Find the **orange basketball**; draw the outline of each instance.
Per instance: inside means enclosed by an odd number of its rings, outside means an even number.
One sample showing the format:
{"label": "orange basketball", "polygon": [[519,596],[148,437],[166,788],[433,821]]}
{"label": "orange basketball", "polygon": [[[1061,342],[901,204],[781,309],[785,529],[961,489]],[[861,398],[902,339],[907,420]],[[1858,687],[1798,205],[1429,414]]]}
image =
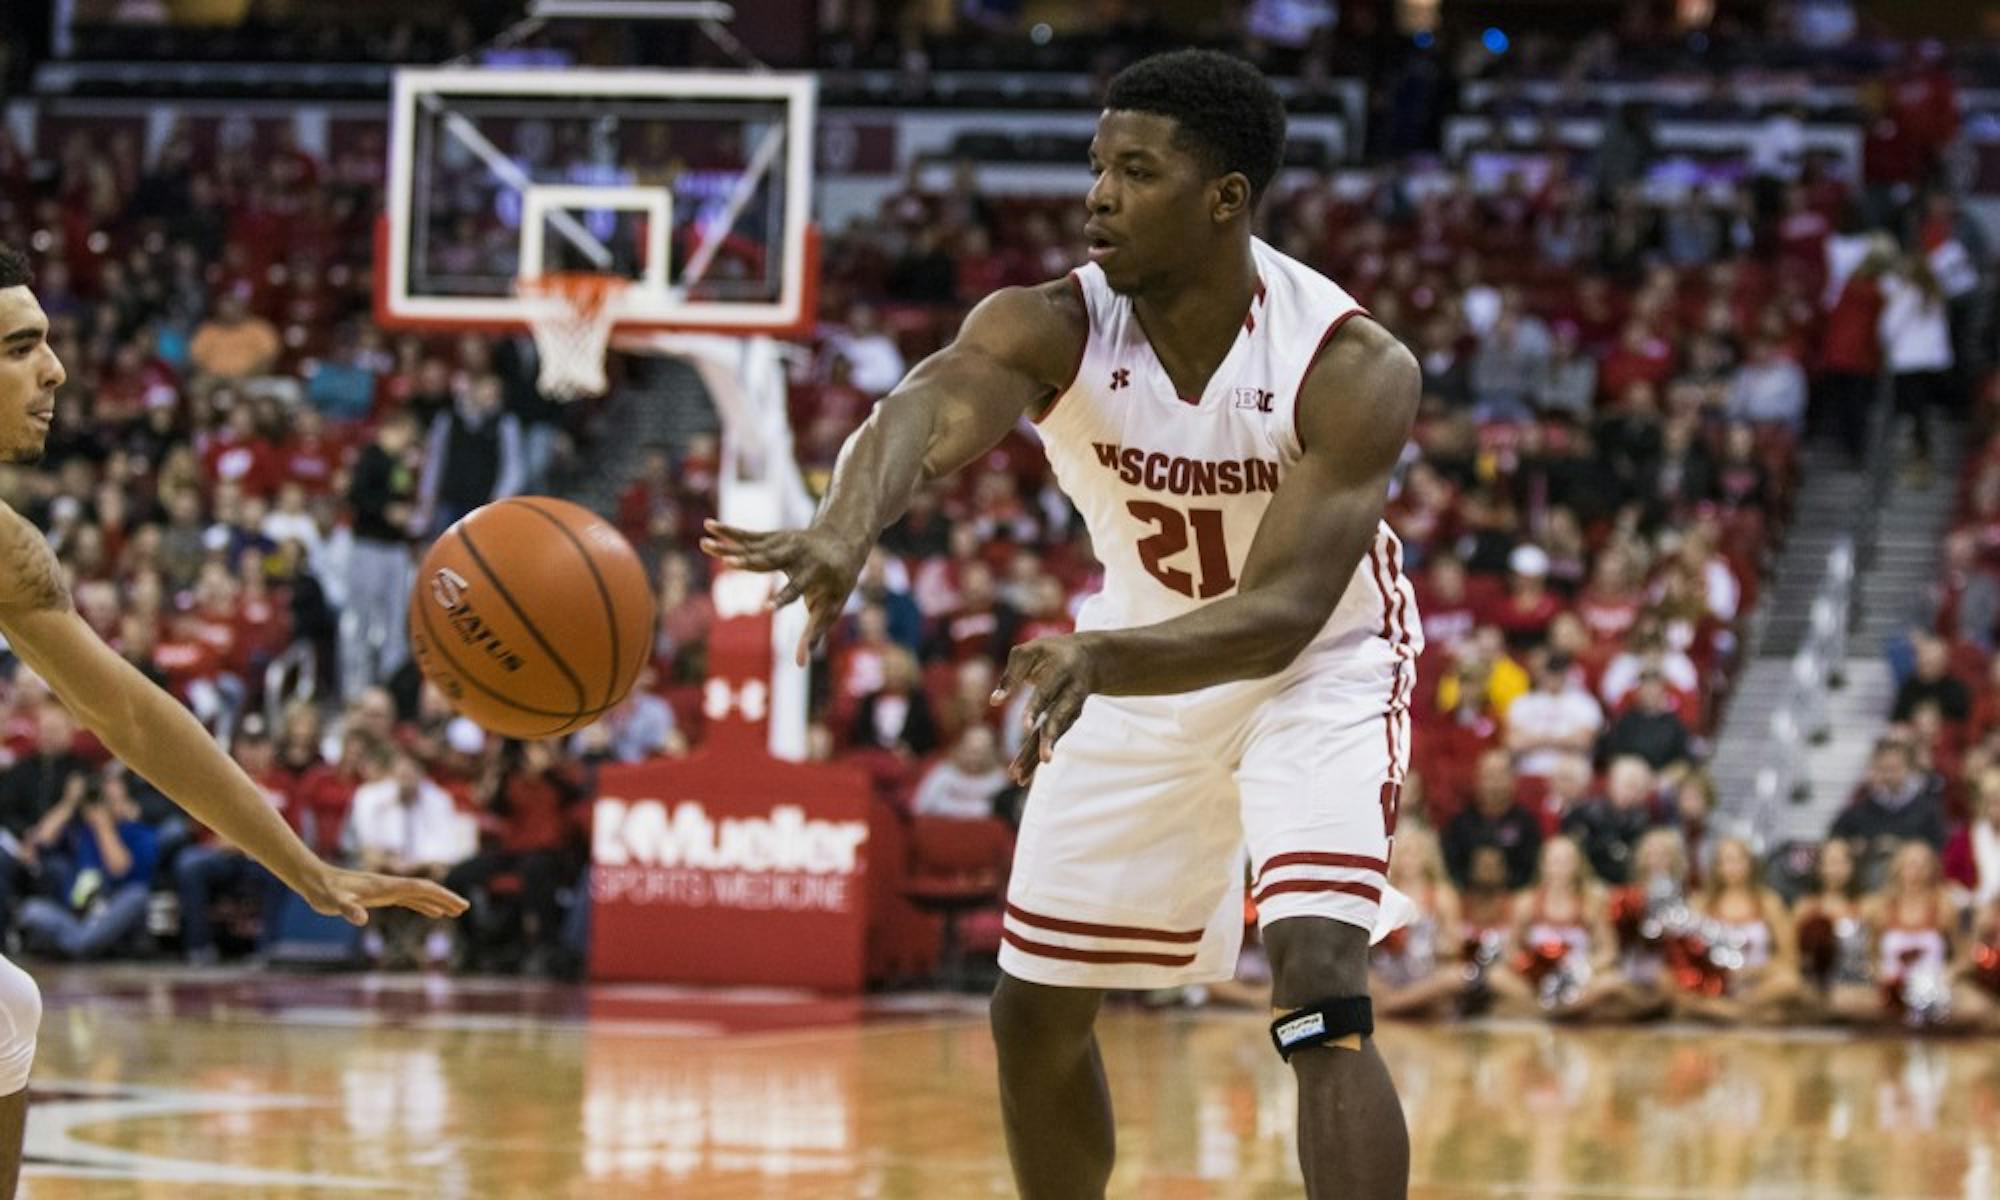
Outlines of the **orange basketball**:
{"label": "orange basketball", "polygon": [[654,595],[638,555],[611,524],[585,508],[563,500],[540,496],[507,498],[478,508],[445,530],[424,556],[410,605],[409,632],[413,656],[425,677],[440,688],[461,712],[492,733],[528,740],[564,734],[590,723],[627,696],[651,652],[656,620]]}

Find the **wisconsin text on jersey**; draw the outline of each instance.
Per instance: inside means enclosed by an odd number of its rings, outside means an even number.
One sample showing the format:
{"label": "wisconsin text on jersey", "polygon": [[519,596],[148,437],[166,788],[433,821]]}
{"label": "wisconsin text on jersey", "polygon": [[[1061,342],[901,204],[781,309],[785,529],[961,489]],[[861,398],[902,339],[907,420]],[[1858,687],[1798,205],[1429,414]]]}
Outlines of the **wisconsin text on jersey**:
{"label": "wisconsin text on jersey", "polygon": [[1252,458],[1217,460],[1202,460],[1102,442],[1092,442],[1099,464],[1117,474],[1124,484],[1176,495],[1234,495],[1276,491],[1280,480],[1280,464],[1273,460]]}

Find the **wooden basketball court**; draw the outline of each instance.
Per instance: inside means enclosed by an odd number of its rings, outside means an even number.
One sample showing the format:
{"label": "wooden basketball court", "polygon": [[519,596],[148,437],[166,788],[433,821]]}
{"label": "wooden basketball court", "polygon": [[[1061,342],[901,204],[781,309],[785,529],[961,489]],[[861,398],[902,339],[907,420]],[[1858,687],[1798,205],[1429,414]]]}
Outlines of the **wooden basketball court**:
{"label": "wooden basketball court", "polygon": [[[39,1200],[212,1200],[354,1196],[950,1200],[1011,1195],[996,1114],[991,1053],[979,1000],[929,996],[830,1002],[784,993],[643,987],[581,988],[397,976],[290,976],[105,968],[37,971],[47,997],[23,1194]],[[1412,1117],[1414,1195],[1432,1200],[1520,1197],[1654,1200],[1821,1197],[2000,1197],[2000,1057],[1992,1043],[1724,1033],[1696,1029],[1578,1030],[1487,1024],[1386,1027],[1379,1036]],[[1290,1081],[1255,1014],[1117,1011],[1102,1026],[1119,1109],[1120,1164],[1111,1194],[1135,1200],[1296,1197]]]}

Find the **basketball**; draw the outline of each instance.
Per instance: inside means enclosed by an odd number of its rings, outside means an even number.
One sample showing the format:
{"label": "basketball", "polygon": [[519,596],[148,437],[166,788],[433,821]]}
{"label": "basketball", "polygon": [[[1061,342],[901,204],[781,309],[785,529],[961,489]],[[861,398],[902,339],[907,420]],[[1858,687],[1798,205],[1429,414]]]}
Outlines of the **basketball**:
{"label": "basketball", "polygon": [[534,740],[565,734],[589,724],[626,698],[651,650],[656,602],[643,566],[628,542],[610,523],[577,504],[548,497],[511,497],[479,507],[444,531],[424,556],[410,603],[409,632],[412,655],[425,677],[444,692],[459,711],[493,734]]}

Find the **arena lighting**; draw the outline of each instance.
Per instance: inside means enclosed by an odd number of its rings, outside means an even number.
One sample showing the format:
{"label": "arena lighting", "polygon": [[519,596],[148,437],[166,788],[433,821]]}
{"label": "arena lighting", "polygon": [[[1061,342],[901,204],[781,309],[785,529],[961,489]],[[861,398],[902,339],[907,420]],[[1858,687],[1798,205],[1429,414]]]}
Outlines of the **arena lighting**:
{"label": "arena lighting", "polygon": [[1495,55],[1502,55],[1506,53],[1510,44],[1508,36],[1500,29],[1496,27],[1489,27],[1482,34],[1481,41],[1485,48]]}
{"label": "arena lighting", "polygon": [[544,20],[577,18],[600,19],[629,19],[733,21],[735,13],[733,5],[715,0],[533,0],[528,16]]}

